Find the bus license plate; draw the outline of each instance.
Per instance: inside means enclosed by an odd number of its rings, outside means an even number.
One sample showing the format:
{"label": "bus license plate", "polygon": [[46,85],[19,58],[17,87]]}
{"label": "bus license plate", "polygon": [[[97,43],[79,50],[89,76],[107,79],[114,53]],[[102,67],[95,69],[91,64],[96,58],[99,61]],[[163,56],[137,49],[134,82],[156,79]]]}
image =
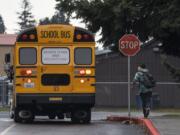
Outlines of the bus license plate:
{"label": "bus license plate", "polygon": [[27,88],[34,88],[34,83],[24,83],[24,87]]}

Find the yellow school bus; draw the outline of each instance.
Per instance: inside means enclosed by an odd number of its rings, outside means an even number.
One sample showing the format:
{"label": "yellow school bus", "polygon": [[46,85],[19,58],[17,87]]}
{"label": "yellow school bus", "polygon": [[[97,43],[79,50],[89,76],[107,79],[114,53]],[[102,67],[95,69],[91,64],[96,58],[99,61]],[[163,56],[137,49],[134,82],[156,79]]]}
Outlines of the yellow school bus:
{"label": "yellow school bus", "polygon": [[[65,117],[70,118],[72,122],[89,123],[91,119],[91,109],[95,103],[95,46],[94,35],[87,30],[69,25],[41,25],[36,27],[25,30],[18,35],[15,43],[13,69],[14,73],[13,81],[14,85],[13,96],[10,109],[10,115],[14,120],[16,122],[32,122],[36,116],[48,116],[50,120],[55,118],[62,119]],[[9,57],[5,58],[7,64],[9,61]]]}

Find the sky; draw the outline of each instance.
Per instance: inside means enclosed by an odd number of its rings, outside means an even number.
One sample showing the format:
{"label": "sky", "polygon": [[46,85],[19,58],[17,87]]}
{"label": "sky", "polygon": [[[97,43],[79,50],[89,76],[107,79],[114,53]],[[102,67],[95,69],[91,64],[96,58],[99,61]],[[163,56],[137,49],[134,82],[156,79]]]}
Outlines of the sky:
{"label": "sky", "polygon": [[[0,14],[2,17],[4,21],[6,28],[6,32],[9,34],[13,34],[18,28],[17,22],[18,22],[17,18],[18,18],[17,12],[20,12],[21,10],[21,6],[22,0],[0,0]],[[29,0],[32,6],[32,14],[33,14],[35,19],[38,20],[46,17],[50,17],[55,13],[55,9],[54,8],[56,4],[55,0]],[[77,20],[71,20],[71,23],[76,26],[85,27],[85,25],[79,22],[81,21]]]}
{"label": "sky", "polygon": [[[4,23],[6,27],[6,33],[9,34],[13,34],[18,31],[16,30],[19,28],[17,23],[18,21],[18,17],[17,12],[18,12],[22,11],[21,7],[22,3],[22,0],[0,0],[0,14],[2,17],[4,21]],[[31,10],[32,14],[37,21],[46,17],[51,17],[54,15],[55,11],[56,1],[54,0],[29,0],[30,4],[31,4],[32,8]],[[70,19],[70,23],[74,26],[78,26],[84,28],[85,28],[85,24],[83,23],[80,22],[82,21],[75,19],[71,20]],[[101,36],[99,36],[100,32],[100,31],[95,35],[95,39],[96,41],[100,39]],[[102,44],[96,42],[96,46],[99,46],[100,49],[102,49]]]}

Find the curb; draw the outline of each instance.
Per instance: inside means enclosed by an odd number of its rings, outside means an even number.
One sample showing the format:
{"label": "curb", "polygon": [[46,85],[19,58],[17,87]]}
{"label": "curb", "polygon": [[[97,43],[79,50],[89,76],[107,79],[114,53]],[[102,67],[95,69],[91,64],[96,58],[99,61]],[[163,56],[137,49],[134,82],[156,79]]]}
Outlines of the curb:
{"label": "curb", "polygon": [[160,135],[160,133],[157,129],[153,124],[151,120],[147,119],[140,118],[134,117],[132,117],[128,118],[130,117],[115,116],[108,116],[107,119],[109,121],[118,121],[122,122],[123,121],[127,121],[129,120],[136,124],[141,125],[144,127],[145,127],[146,131],[151,135]]}

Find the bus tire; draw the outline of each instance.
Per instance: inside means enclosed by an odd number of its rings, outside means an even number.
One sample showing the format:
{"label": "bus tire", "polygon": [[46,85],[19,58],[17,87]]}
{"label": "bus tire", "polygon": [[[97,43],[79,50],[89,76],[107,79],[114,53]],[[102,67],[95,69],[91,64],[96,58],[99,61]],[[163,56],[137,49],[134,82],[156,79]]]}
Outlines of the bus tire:
{"label": "bus tire", "polygon": [[91,119],[91,109],[78,109],[72,112],[71,121],[74,123],[79,123],[86,124],[90,123]]}
{"label": "bus tire", "polygon": [[22,122],[22,118],[20,118],[19,113],[20,109],[19,108],[15,108],[14,111],[14,122],[18,123]]}
{"label": "bus tire", "polygon": [[[27,109],[28,110],[20,108],[15,108],[14,115],[14,121],[18,123],[22,122],[25,123],[32,123],[35,117],[33,112],[31,110]],[[29,117],[28,118],[24,118],[20,115],[23,115],[21,114],[22,112],[20,111],[28,111],[29,115]]]}
{"label": "bus tire", "polygon": [[30,110],[27,111],[30,111],[31,116],[29,118],[23,119],[25,122],[26,123],[32,123],[34,121],[35,117],[34,113]]}

